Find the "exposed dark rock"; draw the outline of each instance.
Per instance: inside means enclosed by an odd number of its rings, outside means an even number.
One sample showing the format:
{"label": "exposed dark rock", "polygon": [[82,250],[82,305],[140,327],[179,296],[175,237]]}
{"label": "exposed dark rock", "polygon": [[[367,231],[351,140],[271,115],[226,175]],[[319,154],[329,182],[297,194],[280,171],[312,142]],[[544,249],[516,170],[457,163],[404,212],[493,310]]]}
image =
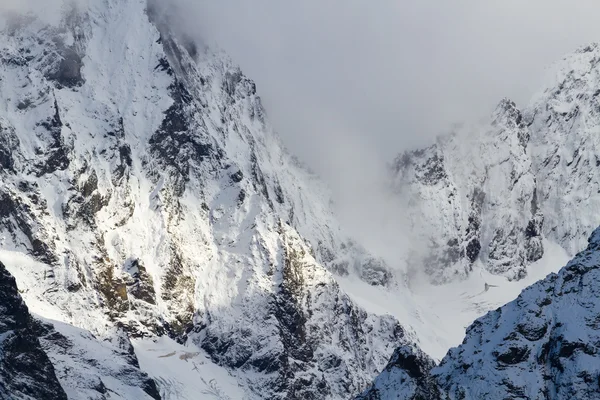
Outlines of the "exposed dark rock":
{"label": "exposed dark rock", "polygon": [[241,189],[238,195],[237,203],[238,205],[239,206],[243,204],[246,197],[246,191],[243,189]]}
{"label": "exposed dark rock", "polygon": [[184,261],[176,246],[172,244],[170,263],[166,266],[167,270],[162,287],[162,299],[171,302],[173,306],[172,310],[175,315],[174,319],[167,322],[169,335],[176,340],[180,341],[184,340],[186,334],[189,333],[193,326],[193,319],[195,311],[193,297],[195,286],[195,278],[184,268]]}
{"label": "exposed dark rock", "polygon": [[[502,228],[498,228],[495,233],[493,238],[488,247],[488,264],[491,272],[498,273],[507,269],[512,266],[514,270],[514,274],[509,279],[523,279],[526,275],[526,268],[524,264],[524,259],[523,255],[519,253],[519,232],[515,229],[508,231]],[[520,268],[511,264],[517,261]]]}
{"label": "exposed dark rock", "polygon": [[106,307],[107,307],[111,316],[115,317],[128,310],[129,309],[128,296],[126,282],[120,278],[114,276],[114,267],[111,265],[105,265],[98,275],[98,289],[104,298]]}
{"label": "exposed dark rock", "polygon": [[60,47],[58,57],[61,59],[55,65],[54,69],[48,73],[47,78],[58,83],[59,86],[72,88],[75,87],[80,86],[85,82],[82,76],[81,71],[83,64],[82,58],[74,49],[67,47]]}
{"label": "exposed dark rock", "polygon": [[232,181],[236,183],[238,183],[242,181],[243,177],[243,172],[240,170],[238,170],[238,171],[230,175]]}
{"label": "exposed dark rock", "polygon": [[67,397],[56,376],[53,365],[42,348],[35,330],[36,323],[31,316],[20,296],[14,278],[9,274],[4,265],[0,262],[0,398],[30,398],[44,400],[66,400]]}
{"label": "exposed dark rock", "polygon": [[22,202],[20,198],[14,193],[0,190],[0,226],[3,226],[11,235],[15,235],[21,231],[27,238],[29,242],[28,250],[34,257],[43,262],[49,264],[53,264],[58,259],[49,241],[44,232],[38,229],[36,222],[32,217],[30,207]]}
{"label": "exposed dark rock", "polygon": [[226,72],[225,78],[223,82],[223,89],[229,96],[234,97],[236,89],[238,85],[242,80],[243,76],[241,71],[236,71],[232,73],[230,72]]}
{"label": "exposed dark rock", "polygon": [[44,161],[35,164],[36,170],[36,174],[38,177],[58,171],[67,169],[69,167],[70,161],[68,157],[69,150],[65,144],[62,135],[62,130],[63,124],[60,117],[60,113],[57,101],[55,99],[54,106],[54,115],[39,125],[43,127],[49,132],[51,139],[51,143],[50,144],[44,153]]}
{"label": "exposed dark rock", "polygon": [[[356,398],[356,400],[390,400],[394,399],[411,400],[431,400],[442,399],[441,395],[430,375],[431,370],[436,366],[435,362],[419,349],[414,346],[405,345],[398,348],[391,357],[387,365],[371,387]],[[388,382],[393,381],[393,386],[388,386]]]}
{"label": "exposed dark rock", "polygon": [[386,268],[386,264],[383,260],[375,259],[370,259],[361,264],[360,270],[361,278],[366,282],[373,286],[386,286],[393,278],[392,273]]}
{"label": "exposed dark rock", "polygon": [[466,250],[466,254],[470,262],[473,263],[477,260],[481,247],[480,241],[477,239],[472,239],[467,245]]}
{"label": "exposed dark rock", "polygon": [[[67,204],[63,204],[63,215],[68,224],[69,229],[73,229],[78,226],[82,222],[88,226],[94,228],[96,227],[96,214],[109,203],[110,196],[104,196],[98,192],[94,186],[97,183],[92,174],[89,180],[85,182],[82,189],[82,193],[76,193],[68,200]],[[86,196],[81,195],[86,194]]]}
{"label": "exposed dark rock", "polygon": [[171,76],[175,75],[166,57],[163,57],[159,60],[159,64],[155,67],[156,70],[160,70],[167,73],[170,77]]}
{"label": "exposed dark rock", "polygon": [[529,354],[529,349],[526,347],[511,346],[503,351],[496,353],[496,358],[500,363],[507,364],[511,365],[520,363],[526,360]]}
{"label": "exposed dark rock", "polygon": [[128,284],[128,291],[131,296],[135,298],[146,302],[150,304],[156,304],[156,295],[152,278],[147,272],[140,260],[136,259],[129,263],[129,264],[125,269],[131,273],[132,280]]}
{"label": "exposed dark rock", "polygon": [[275,191],[276,201],[280,204],[284,204],[285,201],[285,197],[282,188],[280,184],[277,184],[275,187]]}
{"label": "exposed dark rock", "polygon": [[447,176],[444,165],[444,157],[436,152],[421,166],[417,166],[416,169],[418,179],[424,184],[432,186],[437,184],[443,180],[447,178]]}
{"label": "exposed dark rock", "polygon": [[543,242],[542,241],[542,233],[544,218],[541,213],[534,214],[533,219],[529,222],[525,231],[525,248],[527,261],[531,263],[536,261],[542,258],[544,254]]}
{"label": "exposed dark rock", "polygon": [[467,242],[466,251],[466,255],[470,263],[473,264],[478,259],[481,249],[480,235],[481,225],[481,219],[482,207],[484,203],[486,195],[481,189],[475,188],[471,196],[471,210],[468,219],[468,225],[465,232],[465,241]]}
{"label": "exposed dark rock", "polygon": [[80,192],[83,197],[86,198],[90,197],[97,189],[98,187],[98,179],[95,170],[92,169],[92,170],[88,178],[83,184]]}
{"label": "exposed dark rock", "polygon": [[536,322],[524,323],[517,325],[516,330],[525,337],[528,341],[536,341],[541,339],[547,333],[548,329],[548,325],[544,321]]}
{"label": "exposed dark rock", "polygon": [[7,127],[0,125],[0,172],[5,171],[11,172],[15,172],[14,167],[14,156],[17,152],[20,144],[18,138],[10,127]]}
{"label": "exposed dark rock", "polygon": [[151,150],[162,164],[176,173],[174,181],[174,191],[176,196],[181,196],[185,190],[185,184],[190,178],[190,163],[200,164],[210,157],[220,158],[219,153],[205,135],[189,131],[189,114],[194,106],[189,104],[192,100],[191,96],[182,84],[175,82],[170,88],[174,103],[165,113],[165,117],[160,127],[152,136],[149,141]]}

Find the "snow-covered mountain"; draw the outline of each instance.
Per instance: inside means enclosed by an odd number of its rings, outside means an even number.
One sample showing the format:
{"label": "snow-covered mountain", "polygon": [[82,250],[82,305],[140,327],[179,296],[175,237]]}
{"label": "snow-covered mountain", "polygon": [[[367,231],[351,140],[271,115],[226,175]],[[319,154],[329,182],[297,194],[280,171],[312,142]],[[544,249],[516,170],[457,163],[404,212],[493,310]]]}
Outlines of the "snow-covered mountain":
{"label": "snow-covered mountain", "polygon": [[599,383],[600,369],[598,349],[600,336],[600,227],[589,237],[589,245],[556,274],[551,274],[543,280],[525,289],[517,299],[477,320],[468,328],[466,337],[461,345],[450,350],[438,366],[418,350],[404,346],[396,351],[384,371],[375,381],[374,385],[358,398],[371,400],[398,399],[573,399],[600,399]]}
{"label": "snow-covered mountain", "polygon": [[0,258],[14,276],[32,313],[53,326],[39,338],[69,399],[158,397],[151,390],[130,392],[144,381],[132,344],[163,398],[196,398],[198,391],[217,398],[345,398],[362,390],[383,367],[396,345],[410,342],[410,332],[389,316],[366,312],[342,291],[331,272],[358,277],[364,285],[379,284],[387,277],[384,262],[368,254],[342,233],[332,213],[326,187],[287,153],[268,123],[254,84],[225,56],[174,33],[169,17],[144,0],[102,0],[76,3],[56,25],[30,16],[12,19],[0,37]]}
{"label": "snow-covered mountain", "polygon": [[600,50],[597,44],[579,50],[554,66],[549,73],[546,85],[527,107],[520,109],[508,99],[500,102],[489,123],[455,127],[451,134],[442,136],[430,148],[403,153],[393,163],[395,187],[403,203],[410,209],[413,229],[418,235],[417,243],[427,243],[412,255],[416,265],[425,264],[428,273],[436,283],[448,282],[457,277],[465,277],[479,261],[486,271],[515,280],[525,278],[529,266],[544,256],[544,239],[563,247],[571,256],[585,246],[586,237],[600,224],[600,214],[595,212],[600,205],[597,194],[600,189],[599,158],[598,153],[600,128],[598,94]]}
{"label": "snow-covered mountain", "polygon": [[[487,311],[514,298],[522,287],[549,271],[545,265],[563,252],[574,254],[600,219],[596,214],[598,122],[597,92],[599,48],[592,45],[560,63],[556,78],[527,109],[520,111],[513,102],[502,100],[489,124],[458,128],[428,149],[406,153],[393,162],[393,185],[399,209],[408,211],[415,235],[414,254],[404,255],[408,266],[426,271],[427,280],[445,286],[417,285],[413,269],[407,273],[370,253],[343,231],[335,217],[327,187],[286,151],[271,127],[254,85],[226,55],[182,34],[163,2],[143,0],[82,0],[64,8],[55,23],[31,15],[12,18],[0,34],[0,259],[13,276],[32,317],[6,332],[22,330],[41,359],[39,369],[58,398],[81,399],[193,399],[197,398],[234,399],[342,399],[357,395],[392,361],[385,371],[418,391],[428,389],[434,362],[463,335],[463,327]],[[435,302],[456,306],[445,294],[468,293],[451,312]],[[485,281],[503,287],[481,293]],[[1,310],[0,318],[10,320],[10,313]],[[43,390],[37,385],[18,390]]]}
{"label": "snow-covered mountain", "polygon": [[[413,241],[409,247],[413,253],[406,255],[408,291],[401,287],[375,291],[363,288],[364,305],[374,304],[373,310],[392,313],[404,324],[415,327],[421,349],[437,360],[441,359],[449,348],[460,343],[469,324],[481,315],[514,299],[521,290],[556,270],[585,246],[586,238],[600,222],[598,210],[600,179],[596,165],[599,131],[597,96],[600,52],[598,45],[590,45],[566,57],[549,70],[545,85],[527,106],[520,109],[510,100],[502,100],[487,121],[454,127],[449,134],[440,136],[430,148],[407,152],[398,156],[391,166],[394,193],[399,207],[405,211]],[[405,305],[411,301],[418,306],[407,314]]]}
{"label": "snow-covered mountain", "polygon": [[426,255],[422,262],[436,282],[445,282],[468,274],[475,262],[481,259],[488,270],[496,274],[504,274],[513,279],[522,278],[526,273],[526,266],[544,256],[540,236],[544,217],[539,211],[536,188],[536,180],[528,150],[530,134],[520,112],[512,102],[504,99],[497,108],[488,126],[464,127],[449,135],[440,137],[436,144],[426,149],[405,153],[396,159],[394,166],[396,175],[395,186],[410,208],[416,211],[411,214],[412,223],[419,235],[419,240],[428,244],[421,252]]}

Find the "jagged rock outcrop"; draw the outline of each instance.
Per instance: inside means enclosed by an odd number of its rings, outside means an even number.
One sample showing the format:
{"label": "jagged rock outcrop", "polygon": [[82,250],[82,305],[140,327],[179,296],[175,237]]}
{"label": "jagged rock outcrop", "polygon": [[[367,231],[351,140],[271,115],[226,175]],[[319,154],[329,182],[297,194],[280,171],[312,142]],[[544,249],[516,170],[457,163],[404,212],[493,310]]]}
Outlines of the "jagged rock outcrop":
{"label": "jagged rock outcrop", "polygon": [[433,360],[414,345],[409,345],[400,347],[395,351],[386,367],[376,379],[370,388],[355,399],[358,400],[421,400],[434,399],[441,395],[430,375],[431,371],[436,365]]}
{"label": "jagged rock outcrop", "polygon": [[[405,357],[393,357],[388,366],[362,398],[373,399],[399,399],[403,398],[428,399],[600,399],[600,366],[598,348],[600,344],[600,232],[599,228],[589,237],[589,245],[556,274],[551,274],[543,280],[525,289],[517,299],[475,321],[467,330],[466,337],[461,345],[450,350],[438,367],[431,367],[431,362],[417,351],[407,354],[403,348],[396,351]],[[411,369],[407,370],[407,359],[411,361]]]}
{"label": "jagged rock outcrop", "polygon": [[242,324],[232,332],[226,325],[235,323],[226,319],[210,324],[210,315],[197,325],[189,336],[207,351],[213,359],[230,368],[262,375],[260,398],[311,399],[333,398],[342,393],[357,393],[370,382],[355,378],[361,375],[359,371],[375,374],[382,366],[374,362],[390,353],[387,342],[408,343],[409,339],[400,325],[391,317],[374,317],[357,307],[341,290],[331,275],[318,265],[306,243],[288,226],[281,224],[280,235],[272,250],[269,245],[261,250],[272,260],[271,267],[264,272],[265,276],[258,281],[252,280],[247,283],[252,286],[269,283],[270,287],[266,292],[253,289],[257,294],[262,293],[259,299],[243,304],[243,320],[249,317],[260,324]]}
{"label": "jagged rock outcrop", "polygon": [[55,400],[88,398],[105,399],[110,391],[126,398],[132,398],[160,400],[161,397],[155,382],[142,372],[130,342],[122,330],[114,335],[111,342],[100,342],[91,333],[62,324],[54,324],[36,319],[32,316],[22,299],[15,280],[0,261],[0,399],[24,399]]}

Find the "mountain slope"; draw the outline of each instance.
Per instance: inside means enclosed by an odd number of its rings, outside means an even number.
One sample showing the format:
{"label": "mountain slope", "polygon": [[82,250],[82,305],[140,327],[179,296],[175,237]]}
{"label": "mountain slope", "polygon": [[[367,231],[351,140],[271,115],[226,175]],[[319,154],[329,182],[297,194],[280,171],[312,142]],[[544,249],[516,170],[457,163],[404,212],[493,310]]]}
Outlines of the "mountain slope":
{"label": "mountain slope", "polygon": [[0,285],[2,289],[0,296],[0,306],[2,310],[2,358],[0,370],[0,398],[49,399],[88,398],[103,399],[110,395],[125,399],[133,398],[158,400],[161,398],[154,381],[141,371],[132,346],[122,330],[109,340],[100,341],[89,332],[59,322],[42,320],[31,315],[21,298],[20,292],[27,293],[27,284],[22,285],[23,291],[18,290],[14,279],[0,262]]}
{"label": "mountain slope", "polygon": [[600,189],[600,179],[598,175],[600,140],[597,135],[600,130],[598,84],[600,77],[600,47],[597,43],[584,47],[566,57],[554,66],[546,87],[532,102],[524,114],[532,133],[531,142],[533,167],[539,182],[538,191],[542,212],[545,216],[544,233],[550,239],[561,244],[571,255],[585,247],[587,238],[600,222],[595,211],[600,204],[597,194]]}
{"label": "mountain slope", "polygon": [[[116,388],[128,386],[118,366],[108,368],[101,360],[116,352],[128,366],[129,340],[167,336],[191,348],[189,354],[205,355],[231,373],[246,390],[247,398],[344,398],[360,391],[381,368],[395,347],[410,340],[410,333],[391,317],[364,312],[339,287],[330,271],[369,278],[366,284],[382,285],[386,267],[344,236],[334,218],[326,188],[287,153],[268,124],[255,87],[228,58],[175,33],[169,18],[143,0],[100,0],[68,9],[57,26],[29,16],[17,20],[1,33],[0,66],[0,243],[0,260],[18,260],[8,267],[25,289],[24,299],[37,315],[56,321],[55,328],[69,340],[66,352],[86,359],[86,338],[106,344],[94,350],[100,374],[114,377]],[[71,398],[95,398],[75,379],[62,383]],[[62,350],[48,351],[58,371],[73,367],[61,358]],[[155,375],[161,393],[172,393],[165,380]],[[75,367],[86,375],[86,362]]]}
{"label": "mountain slope", "polygon": [[[341,230],[331,209],[329,191],[287,152],[270,126],[254,84],[226,56],[182,35],[162,2],[141,0],[98,0],[65,8],[61,20],[53,25],[31,16],[14,19],[0,35],[0,256],[23,289],[23,297],[33,313],[53,325],[39,331],[40,343],[54,366],[58,380],[69,398],[101,398],[116,395],[126,398],[196,398],[196,390],[216,398],[337,399],[356,395],[381,371],[397,346],[395,371],[409,383],[416,376],[428,381],[427,370],[433,363],[418,347],[418,340],[447,343],[437,320],[420,308],[399,271],[392,271],[382,259],[369,254]],[[560,75],[558,85],[523,113],[511,101],[503,101],[484,130],[468,127],[438,141],[434,147],[400,157],[395,164],[395,188],[412,211],[413,229],[419,242],[409,265],[424,266],[437,284],[472,277],[476,269],[522,281],[532,264],[552,255],[551,241],[571,251],[598,217],[591,211],[578,220],[571,209],[594,210],[596,185],[593,155],[582,148],[595,139],[592,124],[596,108],[575,105],[592,102],[596,46],[576,54],[580,72]],[[570,159],[559,154],[547,132],[580,151]],[[477,316],[493,303],[476,303]],[[571,143],[572,132],[581,133],[582,143]],[[415,373],[409,360],[425,363]],[[403,323],[385,314],[392,307]],[[415,397],[422,384],[409,384]],[[387,300],[383,307],[371,307],[380,298]],[[375,295],[358,304],[365,293]],[[426,340],[413,334],[416,327]]]}
{"label": "mountain slope", "polygon": [[466,337],[461,346],[450,350],[439,366],[433,367],[426,357],[411,354],[418,374],[402,378],[403,368],[398,373],[394,356],[383,374],[377,378],[372,388],[360,397],[367,399],[471,399],[492,398],[515,399],[531,398],[540,399],[600,399],[598,383],[600,372],[597,347],[600,343],[600,328],[598,317],[600,313],[599,289],[600,271],[600,227],[589,237],[589,246],[557,273],[525,289],[517,299],[477,320],[468,328]]}

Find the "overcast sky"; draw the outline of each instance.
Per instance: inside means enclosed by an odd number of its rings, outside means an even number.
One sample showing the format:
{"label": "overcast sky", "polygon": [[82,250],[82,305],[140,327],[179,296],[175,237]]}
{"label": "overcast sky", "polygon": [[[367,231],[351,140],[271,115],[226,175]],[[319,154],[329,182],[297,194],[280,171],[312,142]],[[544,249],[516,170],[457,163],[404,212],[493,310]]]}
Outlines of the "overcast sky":
{"label": "overcast sky", "polygon": [[[453,122],[475,119],[488,114],[502,97],[509,97],[523,106],[540,85],[540,79],[545,67],[581,45],[600,40],[600,3],[596,0],[504,0],[500,1],[460,0],[376,0],[313,0],[291,1],[267,0],[194,0],[193,18],[206,36],[218,41],[257,83],[272,121],[290,148],[308,161],[318,162],[323,146],[333,146],[344,137],[369,147],[378,155],[389,159],[404,148],[417,146],[430,142],[433,135],[445,130]],[[323,134],[337,138],[322,143]]]}
{"label": "overcast sky", "polygon": [[406,232],[402,209],[385,195],[385,164],[402,150],[430,144],[436,134],[449,130],[452,123],[487,117],[503,97],[509,97],[522,107],[541,88],[547,67],[575,49],[600,39],[600,0],[503,0],[499,1],[465,0],[296,0],[170,0],[186,3],[188,25],[210,41],[217,41],[256,83],[271,120],[289,148],[321,174],[334,190],[341,222],[375,253],[382,255],[391,263],[402,250],[403,236]]}

